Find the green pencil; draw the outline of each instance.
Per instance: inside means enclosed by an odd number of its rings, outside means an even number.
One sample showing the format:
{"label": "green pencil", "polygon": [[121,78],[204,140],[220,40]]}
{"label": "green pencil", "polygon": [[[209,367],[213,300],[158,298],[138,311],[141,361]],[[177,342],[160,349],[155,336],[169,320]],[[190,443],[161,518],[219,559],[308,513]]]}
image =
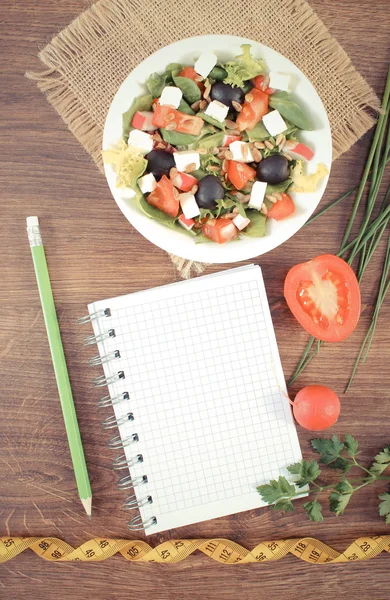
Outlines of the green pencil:
{"label": "green pencil", "polygon": [[65,358],[48,271],[39,225],[38,217],[32,216],[27,218],[27,229],[44,318],[56,379],[73,466],[80,499],[88,516],[91,517],[92,505],[92,493],[77,420]]}

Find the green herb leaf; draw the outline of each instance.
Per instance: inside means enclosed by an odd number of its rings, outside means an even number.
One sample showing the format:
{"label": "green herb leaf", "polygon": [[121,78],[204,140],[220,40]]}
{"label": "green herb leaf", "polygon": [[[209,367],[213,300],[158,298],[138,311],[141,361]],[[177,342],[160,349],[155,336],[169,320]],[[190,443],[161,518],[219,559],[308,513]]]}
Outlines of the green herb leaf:
{"label": "green herb leaf", "polygon": [[255,210],[248,210],[247,215],[251,222],[241,233],[247,236],[252,237],[264,237],[266,230],[266,224],[267,218],[264,214],[259,211]]}
{"label": "green herb leaf", "polygon": [[311,130],[312,128],[310,121],[307,116],[287,91],[279,91],[281,92],[276,92],[269,97],[269,103],[270,107],[279,111],[282,116],[300,129],[307,130]]}
{"label": "green herb leaf", "polygon": [[276,502],[283,499],[290,499],[296,496],[296,489],[294,485],[290,484],[284,476],[280,476],[277,480],[271,480],[269,484],[262,485],[257,487],[257,491],[259,492],[262,497],[263,501],[269,504]]}
{"label": "green herb leaf", "polygon": [[127,144],[129,133],[133,128],[131,124],[134,116],[137,111],[150,111],[152,106],[153,96],[149,94],[142,96],[135,99],[130,107],[122,116],[122,135],[123,139]]}
{"label": "green herb leaf", "polygon": [[352,493],[346,494],[340,494],[336,492],[331,492],[329,499],[330,506],[330,510],[336,514],[337,516],[342,515],[344,511],[350,500]]}
{"label": "green herb leaf", "polygon": [[381,516],[385,516],[385,518],[386,524],[390,524],[390,495],[389,493],[385,493],[381,495],[380,494],[379,499],[383,501],[379,504],[379,515]]}
{"label": "green herb leaf", "polygon": [[175,146],[186,146],[195,142],[198,140],[198,137],[193,135],[177,132],[173,130],[169,130],[161,128],[160,132],[165,142],[169,143]]}
{"label": "green herb leaf", "polygon": [[311,521],[318,522],[320,522],[324,520],[322,513],[322,505],[316,500],[309,502],[303,504],[304,511],[305,510],[309,517]]}
{"label": "green herb leaf", "polygon": [[200,117],[206,122],[212,125],[217,128],[224,130],[225,128],[225,121],[221,122],[207,115],[203,112],[198,112],[196,116]]}
{"label": "green herb leaf", "polygon": [[359,445],[357,440],[350,434],[346,434],[344,440],[345,448],[349,456],[353,457],[357,456],[358,452],[358,449]]}
{"label": "green herb leaf", "polygon": [[148,78],[146,82],[147,87],[154,98],[160,97],[163,89],[167,83],[167,73],[160,74],[154,71]]}
{"label": "green herb leaf", "polygon": [[343,494],[349,494],[353,493],[354,489],[351,483],[345,478],[344,477],[341,481],[336,484],[334,488],[338,493]]}
{"label": "green herb leaf", "polygon": [[340,456],[340,454],[344,448],[344,445],[335,434],[331,439],[327,438],[323,438],[315,439],[311,440],[311,444],[314,450],[321,455],[320,460],[321,463],[329,465],[333,461]]}
{"label": "green herb leaf", "polygon": [[223,143],[223,139],[225,134],[222,131],[217,133],[204,137],[198,142],[196,147],[199,148],[204,148],[208,150],[209,150],[214,147],[219,147]]}
{"label": "green herb leaf", "polygon": [[187,77],[173,76],[173,80],[175,84],[182,92],[185,99],[190,105],[197,101],[201,99],[201,92],[199,88],[195,82]]}
{"label": "green herb leaf", "polygon": [[187,102],[182,98],[180,101],[177,111],[187,114],[192,116],[195,115],[195,112]]}
{"label": "green herb leaf", "polygon": [[272,185],[267,183],[266,192],[267,195],[275,193],[284,193],[289,189],[292,184],[292,180],[291,179],[287,179],[287,180],[278,184]]}
{"label": "green herb leaf", "polygon": [[287,467],[288,471],[292,474],[299,475],[299,479],[293,483],[300,488],[303,487],[312,482],[320,476],[321,472],[318,463],[314,460],[308,461],[304,459],[302,461]]}
{"label": "green herb leaf", "polygon": [[390,446],[386,446],[380,453],[375,456],[374,461],[371,466],[369,470],[372,475],[379,476],[385,471],[390,464]]}
{"label": "green herb leaf", "polygon": [[287,512],[294,512],[294,506],[290,499],[281,499],[276,502],[272,507],[275,510],[281,510]]}
{"label": "green herb leaf", "polygon": [[333,469],[336,470],[340,470],[344,473],[346,473],[351,469],[353,465],[348,459],[341,457],[339,457],[332,462],[327,465],[328,467]]}

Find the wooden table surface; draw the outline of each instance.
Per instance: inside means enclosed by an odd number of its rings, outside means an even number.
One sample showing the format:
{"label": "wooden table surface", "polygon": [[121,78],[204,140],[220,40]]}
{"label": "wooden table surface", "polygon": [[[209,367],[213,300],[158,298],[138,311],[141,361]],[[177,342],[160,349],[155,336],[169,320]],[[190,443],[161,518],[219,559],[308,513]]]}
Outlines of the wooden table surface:
{"label": "wooden table surface", "polygon": [[[75,546],[93,536],[130,537],[126,527],[126,515],[119,506],[124,494],[117,490],[106,433],[101,430],[101,419],[111,413],[97,410],[98,393],[91,385],[91,378],[99,373],[85,366],[92,353],[80,343],[87,331],[76,324],[76,318],[86,313],[86,304],[93,300],[169,283],[178,277],[166,253],[154,247],[130,227],[112,199],[104,179],[32,82],[24,79],[24,71],[37,68],[36,52],[57,32],[89,5],[87,0],[19,2],[2,0],[0,41],[2,82],[1,89],[1,251],[0,320],[1,394],[0,415],[0,535],[58,536]],[[0,568],[0,596],[4,598],[61,599],[172,598],[228,598],[257,599],[349,597],[389,598],[390,555],[384,554],[367,563],[314,567],[289,556],[277,563],[224,567],[198,554],[175,566],[131,564],[120,557],[94,564],[47,563],[28,551]],[[359,437],[365,461],[389,441],[389,302],[382,311],[374,345],[350,392],[344,397],[343,390],[371,315],[384,249],[382,245],[364,278],[362,289],[364,309],[358,331],[343,344],[325,347],[293,387],[292,393],[307,383],[330,385],[341,397],[342,415],[332,432],[342,435],[349,432]],[[360,534],[384,534],[390,531],[378,514],[378,493],[385,490],[381,486],[355,494],[344,517],[336,518],[327,511],[323,524],[311,524],[301,510],[289,515],[261,509],[191,526],[149,538],[151,544],[176,537],[228,537],[251,549],[261,540],[295,536],[315,536],[341,551]],[[93,491],[93,520],[87,519],[78,500],[25,228],[26,215],[40,215],[51,278]],[[312,0],[313,6],[351,57],[355,65],[378,93],[382,94],[387,69],[390,5],[387,0]],[[283,278],[290,266],[319,254],[338,250],[350,204],[347,200],[277,249],[255,261],[262,266],[270,303],[281,298]],[[308,339],[282,302],[272,311],[285,375],[289,377]],[[368,134],[334,164],[323,206],[356,183],[362,171],[372,133]],[[304,456],[310,456],[310,433],[298,430]]]}

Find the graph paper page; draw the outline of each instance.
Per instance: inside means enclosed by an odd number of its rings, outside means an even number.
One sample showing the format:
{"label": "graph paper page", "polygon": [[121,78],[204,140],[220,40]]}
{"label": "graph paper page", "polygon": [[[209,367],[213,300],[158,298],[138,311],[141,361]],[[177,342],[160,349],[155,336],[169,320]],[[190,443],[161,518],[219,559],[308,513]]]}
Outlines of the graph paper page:
{"label": "graph paper page", "polygon": [[[109,377],[123,371],[125,377],[108,386],[111,397],[128,391],[129,399],[114,406],[117,420],[132,412],[133,419],[118,427],[123,441],[136,433],[139,440],[124,448],[129,462],[140,453],[144,461],[130,467],[132,479],[147,475],[147,481],[129,490],[141,505],[149,495],[153,500],[139,508],[144,523],[155,517],[157,522],[145,531],[149,534],[263,506],[255,487],[283,474],[288,475],[286,467],[302,458],[295,428],[287,399],[282,369],[260,267],[253,265],[95,303],[89,306],[90,312],[110,307],[111,315],[94,322],[95,335],[114,328],[116,337],[107,338],[98,345],[102,356],[119,349],[120,357],[104,365],[105,376]],[[135,510],[128,512],[130,519],[139,513]],[[113,452],[113,458],[124,450]]]}

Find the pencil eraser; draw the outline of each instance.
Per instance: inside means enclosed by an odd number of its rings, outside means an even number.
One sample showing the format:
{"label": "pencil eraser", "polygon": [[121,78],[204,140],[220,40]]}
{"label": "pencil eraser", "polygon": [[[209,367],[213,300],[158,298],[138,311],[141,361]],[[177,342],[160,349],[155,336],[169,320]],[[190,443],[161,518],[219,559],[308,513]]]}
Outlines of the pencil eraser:
{"label": "pencil eraser", "polygon": [[39,226],[39,221],[37,216],[30,216],[26,218],[27,224],[27,226],[28,228],[36,226]]}

